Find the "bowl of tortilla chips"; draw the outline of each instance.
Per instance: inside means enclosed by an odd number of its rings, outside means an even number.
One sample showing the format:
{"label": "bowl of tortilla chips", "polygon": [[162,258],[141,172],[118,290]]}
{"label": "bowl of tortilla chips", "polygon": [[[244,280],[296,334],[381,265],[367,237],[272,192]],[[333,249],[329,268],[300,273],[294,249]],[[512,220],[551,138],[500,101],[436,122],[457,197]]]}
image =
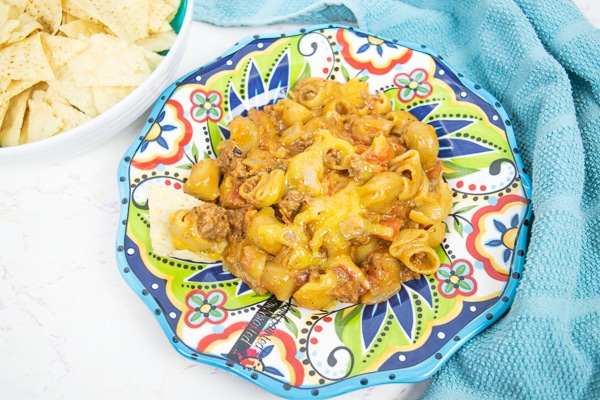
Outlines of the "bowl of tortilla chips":
{"label": "bowl of tortilla chips", "polygon": [[191,25],[193,2],[188,0],[108,0],[100,2],[93,0],[0,0],[0,113],[0,165],[13,165],[24,162],[55,160],[83,152],[113,137],[146,112],[162,91],[173,79],[183,55]]}

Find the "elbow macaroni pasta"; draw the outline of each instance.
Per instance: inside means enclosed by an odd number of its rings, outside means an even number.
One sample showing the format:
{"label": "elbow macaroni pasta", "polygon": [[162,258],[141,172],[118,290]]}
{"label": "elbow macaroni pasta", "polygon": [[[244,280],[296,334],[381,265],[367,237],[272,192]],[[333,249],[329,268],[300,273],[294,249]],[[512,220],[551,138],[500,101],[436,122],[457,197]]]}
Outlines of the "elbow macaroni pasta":
{"label": "elbow macaroni pasta", "polygon": [[353,79],[344,84],[318,78],[299,80],[288,98],[259,110],[251,109],[246,117],[234,117],[229,126],[230,138],[220,143],[217,160],[204,160],[194,165],[183,191],[221,207],[228,219],[215,222],[209,213],[199,213],[207,218],[196,222],[227,233],[213,238],[197,238],[199,230],[182,217],[182,210],[173,213],[171,234],[175,244],[191,251],[211,248],[210,241],[228,240],[223,255],[224,267],[243,280],[259,294],[271,293],[281,300],[293,298],[299,305],[312,309],[331,309],[340,302],[373,304],[386,300],[400,289],[401,282],[434,272],[441,264],[435,249],[443,240],[445,230],[444,219],[450,214],[452,193],[441,175],[441,163],[437,157],[439,145],[434,129],[404,111],[393,110],[390,100],[382,92],[370,96],[366,83]]}

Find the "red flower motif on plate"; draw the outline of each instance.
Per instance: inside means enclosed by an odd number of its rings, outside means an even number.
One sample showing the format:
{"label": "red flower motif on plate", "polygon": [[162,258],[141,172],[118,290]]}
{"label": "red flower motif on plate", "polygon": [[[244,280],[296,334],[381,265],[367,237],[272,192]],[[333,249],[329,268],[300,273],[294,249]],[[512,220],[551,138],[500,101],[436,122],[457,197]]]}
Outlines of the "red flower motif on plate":
{"label": "red flower motif on plate", "polygon": [[173,164],[180,160],[184,154],[184,147],[190,142],[193,132],[192,126],[188,120],[184,117],[184,111],[182,105],[177,101],[170,99],[165,104],[163,111],[159,114],[159,118],[154,122],[141,145],[140,150],[131,161],[131,165],[139,169],[148,170],[155,168],[157,165],[162,164],[168,165]]}

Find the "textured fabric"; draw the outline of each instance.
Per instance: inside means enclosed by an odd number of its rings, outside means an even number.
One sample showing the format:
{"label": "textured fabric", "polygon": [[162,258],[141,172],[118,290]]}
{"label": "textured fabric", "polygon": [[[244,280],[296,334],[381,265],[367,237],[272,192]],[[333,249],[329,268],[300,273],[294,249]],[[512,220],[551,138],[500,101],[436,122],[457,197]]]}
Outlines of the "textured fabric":
{"label": "textured fabric", "polygon": [[365,0],[326,1],[277,0],[254,2],[235,0],[196,0],[195,19],[223,26],[256,25],[287,22],[302,23],[351,22],[366,30],[385,37],[424,44],[442,54],[450,65],[487,89],[501,101],[512,119],[521,155],[532,180],[533,222],[524,273],[512,308],[502,319],[468,342],[433,377],[425,399],[600,399],[600,281],[598,271],[600,260],[600,32],[587,21],[573,4],[565,0],[470,0],[458,1],[436,0],[377,1]]}

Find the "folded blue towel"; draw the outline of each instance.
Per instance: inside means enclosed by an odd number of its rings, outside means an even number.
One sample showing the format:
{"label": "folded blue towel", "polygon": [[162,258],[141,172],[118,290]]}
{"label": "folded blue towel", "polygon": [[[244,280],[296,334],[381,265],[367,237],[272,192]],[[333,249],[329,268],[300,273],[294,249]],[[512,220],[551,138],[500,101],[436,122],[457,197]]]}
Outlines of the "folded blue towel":
{"label": "folded blue towel", "polygon": [[195,19],[223,26],[252,25],[287,22],[310,24],[341,21],[356,23],[360,28],[388,38],[424,44],[442,54],[449,64],[493,93],[505,106],[512,120],[523,161],[532,178],[534,216],[524,273],[512,307],[505,317],[468,342],[433,378],[425,399],[600,399],[600,140],[600,31],[594,28],[571,2],[564,0],[472,0],[456,1],[434,0],[336,0],[278,0],[250,2],[239,0],[197,1],[195,7]]}

